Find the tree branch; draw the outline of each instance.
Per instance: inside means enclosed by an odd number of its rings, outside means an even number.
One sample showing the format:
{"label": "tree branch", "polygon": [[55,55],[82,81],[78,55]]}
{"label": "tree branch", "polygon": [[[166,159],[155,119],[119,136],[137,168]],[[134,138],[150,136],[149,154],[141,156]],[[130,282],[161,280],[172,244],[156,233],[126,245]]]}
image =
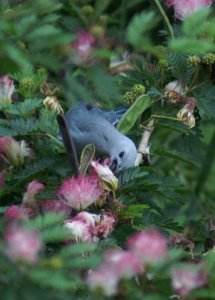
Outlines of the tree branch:
{"label": "tree branch", "polygon": [[142,136],[137,152],[137,157],[135,162],[135,166],[139,166],[141,162],[144,157],[147,157],[147,149],[149,144],[149,140],[154,129],[155,125],[155,119],[151,119],[146,126],[142,135]]}

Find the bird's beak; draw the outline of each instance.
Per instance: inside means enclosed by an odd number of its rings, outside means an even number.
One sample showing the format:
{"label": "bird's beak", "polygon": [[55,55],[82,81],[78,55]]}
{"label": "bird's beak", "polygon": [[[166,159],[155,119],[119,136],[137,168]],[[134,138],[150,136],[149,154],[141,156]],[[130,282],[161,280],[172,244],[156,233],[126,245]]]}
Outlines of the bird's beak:
{"label": "bird's beak", "polygon": [[112,172],[115,172],[117,167],[117,159],[114,159],[110,165],[110,168]]}

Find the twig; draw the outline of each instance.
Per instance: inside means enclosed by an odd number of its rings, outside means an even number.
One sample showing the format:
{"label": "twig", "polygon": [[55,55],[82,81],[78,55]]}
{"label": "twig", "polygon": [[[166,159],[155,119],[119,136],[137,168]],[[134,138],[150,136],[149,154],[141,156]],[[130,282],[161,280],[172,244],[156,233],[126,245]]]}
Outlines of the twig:
{"label": "twig", "polygon": [[155,119],[151,119],[148,123],[142,135],[142,136],[137,152],[137,157],[135,162],[135,166],[139,166],[142,160],[147,154],[147,150],[149,142],[149,140],[154,129],[155,125]]}
{"label": "twig", "polygon": [[160,0],[152,0],[153,4],[154,3],[162,17],[165,24],[167,28],[170,38],[172,39],[174,38],[174,34],[171,23],[170,22],[167,15],[164,10],[159,1]]}

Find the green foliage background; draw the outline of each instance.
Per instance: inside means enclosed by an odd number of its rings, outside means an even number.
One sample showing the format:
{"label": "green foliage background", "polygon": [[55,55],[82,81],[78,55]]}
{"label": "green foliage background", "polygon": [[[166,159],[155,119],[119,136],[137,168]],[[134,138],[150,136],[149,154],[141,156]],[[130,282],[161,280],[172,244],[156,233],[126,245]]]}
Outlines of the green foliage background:
{"label": "green foliage background", "polygon": [[[187,64],[187,56],[195,54],[202,57],[209,52],[215,52],[215,20],[213,8],[200,11],[181,23],[174,21],[172,10],[168,11],[170,23],[163,19],[157,1],[121,1],[53,0],[21,1],[1,1],[0,16],[0,75],[10,74],[16,84],[16,98],[11,105],[0,104],[0,136],[13,136],[19,140],[26,139],[34,152],[34,159],[27,162],[23,167],[11,169],[7,174],[5,185],[0,191],[1,214],[10,204],[20,204],[27,183],[36,178],[46,184],[48,190],[40,196],[51,200],[54,191],[64,178],[72,175],[63,147],[57,138],[58,130],[56,119],[57,112],[46,109],[43,104],[44,94],[40,91],[41,83],[45,80],[58,88],[55,94],[65,111],[81,99],[110,108],[125,104],[123,96],[135,84],[143,84],[146,88],[146,94],[136,100],[119,124],[119,129],[130,136],[138,146],[143,129],[139,126],[155,116],[156,126],[151,138],[151,159],[150,166],[142,166],[125,170],[119,177],[120,185],[116,195],[124,206],[119,215],[119,222],[111,238],[96,245],[79,244],[66,248],[62,247],[62,242],[68,237],[62,226],[62,216],[53,214],[38,217],[25,225],[41,230],[46,247],[39,265],[35,267],[24,266],[21,273],[19,264],[12,263],[4,258],[0,258],[0,292],[2,299],[49,299],[102,299],[102,296],[89,292],[83,275],[84,271],[93,268],[99,264],[103,249],[116,245],[122,246],[127,238],[136,230],[155,227],[168,236],[177,232],[186,234],[187,238],[194,243],[194,252],[173,250],[175,261],[190,259],[192,255],[197,260],[214,246],[214,235],[210,227],[214,220],[214,197],[215,165],[214,158],[215,136],[214,124],[215,116],[215,65],[191,66]],[[201,118],[192,129],[175,119],[178,108],[160,99],[164,94],[164,85],[178,78],[189,90],[189,96],[195,97]],[[77,32],[80,28],[91,28],[104,30],[109,39],[108,43],[100,45],[94,55],[95,62],[86,66],[76,66],[71,60],[71,43],[75,40]],[[137,286],[135,280],[121,283],[119,299],[162,299],[167,299],[171,293],[170,285],[167,274],[158,269],[155,281]],[[110,58],[119,57],[124,50],[129,50],[134,71],[113,75],[109,71]],[[212,251],[207,257],[211,272],[208,288],[194,293],[191,299],[214,299],[214,255]],[[165,59],[170,66],[166,69],[159,69],[158,64],[159,59]],[[31,87],[23,87],[22,83],[26,78],[31,80]],[[84,13],[85,6],[90,4],[94,10],[88,14]],[[6,225],[1,217],[1,235]],[[4,249],[1,241],[0,250]],[[89,254],[83,259],[85,253]]]}

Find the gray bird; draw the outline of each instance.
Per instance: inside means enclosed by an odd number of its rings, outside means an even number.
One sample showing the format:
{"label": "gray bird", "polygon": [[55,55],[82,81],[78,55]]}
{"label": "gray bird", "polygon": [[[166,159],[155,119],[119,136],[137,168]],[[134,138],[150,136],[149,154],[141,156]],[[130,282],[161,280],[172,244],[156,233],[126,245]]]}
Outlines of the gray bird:
{"label": "gray bird", "polygon": [[109,166],[114,173],[117,173],[123,169],[128,168],[133,166],[136,158],[137,152],[135,145],[132,140],[118,131],[114,126],[119,120],[127,108],[123,107],[113,110],[105,111],[97,106],[88,104],[84,102],[80,102],[79,104],[72,108],[66,113],[65,117],[69,130],[69,132],[73,139],[77,152],[80,153],[83,148],[88,144],[94,144],[97,153],[109,156],[110,160]]}

